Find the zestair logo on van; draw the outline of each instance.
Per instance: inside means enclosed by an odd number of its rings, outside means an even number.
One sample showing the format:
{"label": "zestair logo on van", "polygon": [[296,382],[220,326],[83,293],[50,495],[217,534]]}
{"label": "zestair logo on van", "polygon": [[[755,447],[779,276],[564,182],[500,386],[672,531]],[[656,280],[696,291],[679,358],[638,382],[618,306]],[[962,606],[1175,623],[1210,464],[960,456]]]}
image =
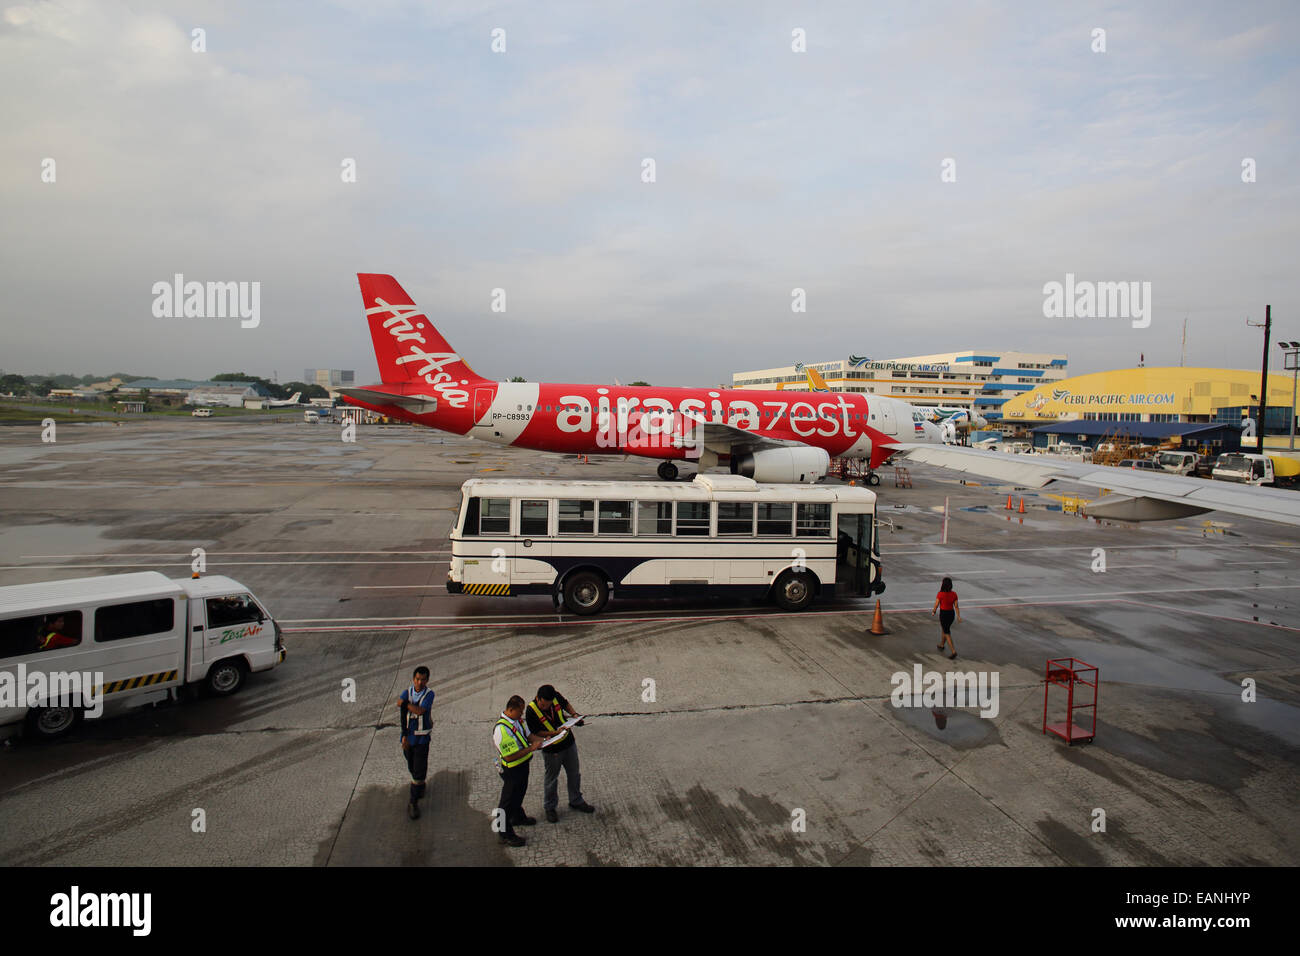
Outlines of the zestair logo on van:
{"label": "zestair logo on van", "polygon": [[218,643],[223,644],[230,641],[242,639],[246,637],[255,636],[263,630],[262,625],[258,624],[250,624],[240,627],[227,629],[222,631]]}
{"label": "zestair logo on van", "polygon": [[0,709],[23,707],[29,708],[50,707],[75,707],[84,711],[86,717],[95,718],[103,714],[103,698],[100,689],[104,682],[103,672],[50,671],[40,670],[29,672],[25,664],[19,662],[14,672],[0,671]]}

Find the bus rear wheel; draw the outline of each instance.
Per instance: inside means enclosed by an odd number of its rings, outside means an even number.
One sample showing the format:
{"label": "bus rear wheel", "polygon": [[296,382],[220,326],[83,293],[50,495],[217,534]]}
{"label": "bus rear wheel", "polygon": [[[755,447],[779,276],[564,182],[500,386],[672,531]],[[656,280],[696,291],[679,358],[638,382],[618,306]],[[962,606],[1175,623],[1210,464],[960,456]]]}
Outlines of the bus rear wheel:
{"label": "bus rear wheel", "polygon": [[39,707],[31,709],[27,715],[28,727],[33,734],[42,739],[51,740],[64,736],[74,728],[81,718],[81,712],[79,708],[68,706],[58,706],[54,707]]}
{"label": "bus rear wheel", "polygon": [[573,614],[585,616],[593,615],[601,611],[607,602],[609,591],[603,576],[591,571],[581,571],[570,576],[564,583],[564,605]]}
{"label": "bus rear wheel", "polygon": [[808,607],[813,601],[815,594],[815,579],[808,571],[796,572],[787,570],[775,582],[772,589],[772,600],[784,611],[800,611]]}
{"label": "bus rear wheel", "polygon": [[676,481],[679,475],[678,469],[674,463],[670,461],[660,462],[657,470],[660,478],[666,481]]}

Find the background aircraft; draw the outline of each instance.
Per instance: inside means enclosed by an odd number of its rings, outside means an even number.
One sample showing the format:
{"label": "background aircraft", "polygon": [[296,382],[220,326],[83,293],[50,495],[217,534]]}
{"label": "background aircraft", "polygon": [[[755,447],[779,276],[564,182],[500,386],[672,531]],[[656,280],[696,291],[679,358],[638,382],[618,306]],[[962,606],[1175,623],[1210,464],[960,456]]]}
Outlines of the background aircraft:
{"label": "background aircraft", "polygon": [[281,400],[268,400],[263,402],[264,407],[285,407],[299,404],[299,400],[301,396],[301,392],[295,392],[292,396],[287,399]]}

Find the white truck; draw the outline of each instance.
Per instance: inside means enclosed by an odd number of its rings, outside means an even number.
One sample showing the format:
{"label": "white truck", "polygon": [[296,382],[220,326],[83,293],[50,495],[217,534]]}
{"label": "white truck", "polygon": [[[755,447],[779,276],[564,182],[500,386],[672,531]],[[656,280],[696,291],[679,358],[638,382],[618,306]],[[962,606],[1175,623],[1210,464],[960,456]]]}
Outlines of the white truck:
{"label": "white truck", "polygon": [[1274,481],[1273,463],[1268,456],[1246,453],[1229,453],[1220,456],[1216,462],[1212,472],[1213,479],[1245,483],[1253,485],[1271,485]]}
{"label": "white truck", "polygon": [[248,588],[228,577],[218,575],[173,580],[156,571],[0,587],[0,737],[22,729],[36,737],[53,738],[70,732],[83,717],[94,717],[170,697],[185,685],[202,685],[215,696],[226,696],[241,688],[248,673],[269,670],[286,660],[282,630]]}
{"label": "white truck", "polygon": [[1163,451],[1157,456],[1156,461],[1162,471],[1183,475],[1191,475],[1196,473],[1201,458],[1196,452],[1182,451]]}

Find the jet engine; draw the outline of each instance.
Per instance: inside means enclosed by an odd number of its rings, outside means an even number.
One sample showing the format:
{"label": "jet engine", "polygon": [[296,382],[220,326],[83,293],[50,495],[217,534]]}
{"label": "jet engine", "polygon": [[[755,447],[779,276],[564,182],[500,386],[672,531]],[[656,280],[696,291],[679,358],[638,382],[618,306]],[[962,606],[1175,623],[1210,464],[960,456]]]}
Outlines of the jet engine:
{"label": "jet engine", "polygon": [[767,483],[814,483],[824,477],[829,469],[830,457],[824,449],[806,446],[761,449],[749,454],[732,454],[730,468],[732,473]]}

